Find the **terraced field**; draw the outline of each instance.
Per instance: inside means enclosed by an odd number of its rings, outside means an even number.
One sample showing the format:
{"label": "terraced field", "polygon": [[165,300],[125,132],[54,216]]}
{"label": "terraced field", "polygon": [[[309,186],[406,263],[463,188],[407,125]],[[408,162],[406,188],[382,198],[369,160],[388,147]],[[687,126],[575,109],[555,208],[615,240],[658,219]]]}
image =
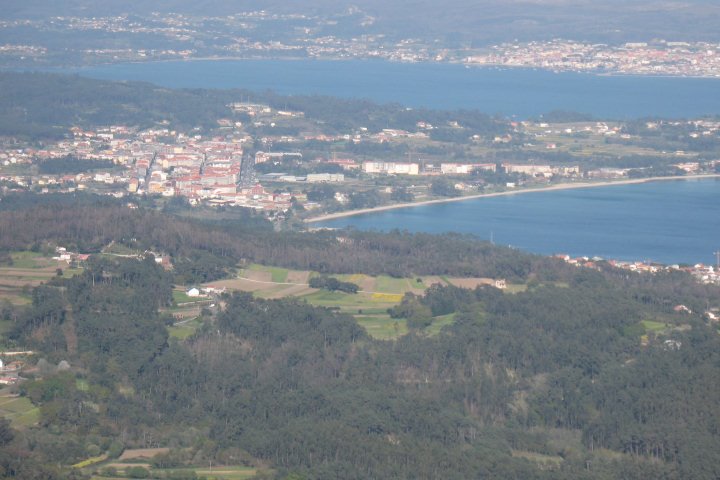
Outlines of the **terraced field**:
{"label": "terraced field", "polygon": [[[380,339],[393,339],[404,335],[408,332],[406,320],[402,319],[392,319],[386,311],[401,302],[404,295],[409,292],[421,296],[432,284],[451,285],[467,288],[473,288],[480,285],[493,285],[493,279],[483,278],[447,278],[435,276],[424,276],[409,278],[395,278],[387,276],[372,276],[360,274],[331,275],[341,281],[354,283],[360,287],[360,291],[355,294],[310,288],[308,282],[317,272],[291,270],[254,264],[241,270],[236,278],[211,282],[204,286],[231,291],[242,291],[251,292],[257,297],[269,299],[292,297],[302,299],[313,305],[329,308],[352,315],[373,337]],[[437,318],[426,331],[430,335],[438,334],[443,326],[451,324],[454,316],[450,315]],[[172,335],[181,338],[186,332],[180,330],[171,330]]]}
{"label": "terraced field", "polygon": [[81,272],[81,269],[71,269],[66,262],[54,260],[36,252],[14,252],[10,255],[13,261],[11,266],[0,266],[0,300],[5,299],[16,305],[28,304],[30,300],[29,295],[30,289],[50,280],[58,274],[58,269],[62,270],[62,276],[73,276]]}

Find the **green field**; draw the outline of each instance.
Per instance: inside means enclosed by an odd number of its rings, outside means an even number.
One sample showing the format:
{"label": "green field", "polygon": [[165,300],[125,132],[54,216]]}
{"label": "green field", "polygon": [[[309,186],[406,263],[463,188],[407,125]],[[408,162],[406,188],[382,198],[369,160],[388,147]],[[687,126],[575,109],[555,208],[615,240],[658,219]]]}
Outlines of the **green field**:
{"label": "green field", "polygon": [[455,313],[451,313],[443,316],[434,317],[431,325],[425,329],[425,333],[429,335],[435,335],[439,334],[442,328],[446,326],[451,325],[454,321]]}
{"label": "green field", "polygon": [[544,466],[547,468],[556,468],[560,466],[564,460],[563,457],[555,455],[547,455],[534,452],[525,451],[519,450],[512,450],[512,456],[514,457],[523,458],[530,461]]}
{"label": "green field", "polygon": [[340,274],[336,275],[331,275],[334,277],[340,280],[340,281],[349,282],[357,284],[362,284],[368,279],[372,279],[373,277],[363,274]]}
{"label": "green field", "polygon": [[263,288],[262,290],[258,290],[253,294],[259,298],[271,299],[280,297],[280,292],[287,290],[288,286],[286,285],[274,285],[270,284],[267,288]]}
{"label": "green field", "polygon": [[69,268],[66,262],[54,260],[36,252],[22,251],[10,253],[14,265],[0,267],[0,300],[5,299],[16,305],[27,305],[30,301],[29,290],[56,277],[58,268],[62,270],[63,277],[71,277],[82,272],[82,269]]}
{"label": "green field", "polygon": [[83,271],[81,268],[71,268],[63,261],[54,260],[50,257],[44,256],[42,253],[29,251],[17,251],[10,254],[13,264],[6,267],[11,269],[32,270],[37,270],[37,274],[27,274],[26,278],[45,280],[50,276],[54,276],[57,268],[62,268],[63,276],[70,277],[77,275]]}
{"label": "green field", "polygon": [[666,330],[671,327],[666,324],[662,322],[648,320],[644,320],[640,322],[647,332],[660,332]]}
{"label": "green field", "polygon": [[510,293],[513,294],[527,291],[528,288],[526,284],[507,284],[507,286],[505,290],[506,293]]}
{"label": "green field", "polygon": [[[375,291],[385,293],[394,293],[405,292],[411,288],[409,280],[404,278],[395,278],[387,276],[378,276],[376,279],[376,284]],[[412,284],[416,283],[413,278]]]}
{"label": "green field", "polygon": [[129,248],[124,245],[117,243],[113,241],[107,247],[103,248],[102,253],[106,254],[115,255],[138,255],[143,253],[141,251]]}
{"label": "green field", "polygon": [[387,315],[383,316],[379,315],[377,316],[356,316],[355,318],[359,325],[363,327],[372,337],[381,340],[389,340],[397,338],[408,333],[407,323],[405,319],[393,319]]}
{"label": "green field", "polygon": [[341,312],[356,315],[371,315],[386,314],[388,309],[400,302],[399,296],[392,298],[389,300],[381,295],[364,293],[350,294],[337,291],[333,292],[321,290],[310,294],[299,297],[305,300],[311,305],[337,309]]}
{"label": "green field", "polygon": [[39,408],[35,407],[26,397],[0,397],[0,416],[1,416],[11,421],[13,427],[17,428],[31,426],[38,422],[40,414]]}
{"label": "green field", "polygon": [[186,294],[184,290],[173,290],[172,293],[173,301],[177,304],[193,303],[197,302],[206,301],[208,298],[200,297],[191,297]]}
{"label": "green field", "polygon": [[207,479],[215,478],[219,480],[244,480],[252,478],[258,474],[257,469],[250,467],[232,466],[234,467],[216,467],[211,469],[209,468],[199,468],[194,470],[198,476],[203,476],[209,478]]}
{"label": "green field", "polygon": [[[406,319],[392,319],[386,311],[400,303],[407,292],[422,293],[431,283],[444,282],[451,285],[450,280],[445,277],[428,277],[396,278],[384,275],[375,277],[363,274],[345,274],[331,275],[341,281],[351,282],[359,286],[361,291],[355,295],[338,291],[318,290],[303,287],[305,280],[319,274],[315,272],[304,272],[253,264],[241,271],[239,281],[225,280],[223,287],[233,290],[251,291],[258,298],[272,299],[290,296],[303,300],[314,306],[329,308],[354,316],[358,322],[372,336],[379,339],[389,339],[398,338],[408,332]],[[432,324],[425,330],[426,335],[437,335],[443,327],[452,324],[455,315],[446,315],[435,318]],[[170,327],[171,336],[180,339],[188,338],[195,330],[195,325]],[[526,290],[527,285],[509,285],[508,294]],[[174,291],[175,300],[188,300]],[[471,282],[485,279],[467,279]]]}
{"label": "green field", "polygon": [[193,335],[198,328],[202,325],[202,321],[199,319],[195,319],[178,325],[178,324],[168,327],[168,332],[171,338],[175,338],[179,340],[184,340],[188,338]]}
{"label": "green field", "polygon": [[80,391],[86,392],[89,391],[89,385],[87,381],[83,379],[77,379],[76,382],[76,388]]}
{"label": "green field", "polygon": [[[208,466],[192,468],[154,469],[148,464],[143,465],[150,473],[150,478],[167,478],[175,472],[195,473],[198,477],[204,477],[208,479],[227,480],[247,480],[255,477],[258,473],[258,469],[252,467],[236,466],[220,466],[211,468]],[[123,479],[127,478],[126,468],[119,466],[115,466],[118,475],[114,477],[102,476],[96,476],[90,477],[94,480]],[[94,466],[93,470],[102,472],[104,467],[100,466]],[[132,463],[141,464],[146,462],[135,461]]]}
{"label": "green field", "polygon": [[343,313],[353,315],[358,323],[374,338],[385,340],[397,338],[407,333],[407,325],[404,319],[398,320],[390,318],[387,310],[399,302],[399,294],[389,302],[386,297],[393,295],[363,293],[353,294],[322,290],[300,297],[312,305],[336,309]]}
{"label": "green field", "polygon": [[27,269],[34,268],[41,268],[39,262],[43,257],[41,253],[37,252],[25,251],[19,252],[14,252],[10,254],[13,262],[12,267],[17,268]]}
{"label": "green field", "polygon": [[[395,319],[386,314],[368,314],[364,315],[355,315],[356,321],[374,338],[382,340],[389,340],[398,338],[408,333],[407,319]],[[439,334],[442,328],[450,324],[454,321],[455,313],[446,315],[435,317],[431,325],[422,332],[426,335],[431,336]]]}
{"label": "green field", "polygon": [[253,264],[248,267],[248,270],[265,272],[269,272],[271,275],[271,281],[277,283],[283,283],[287,281],[289,270],[284,268],[266,266],[255,264]]}
{"label": "green field", "polygon": [[63,276],[66,277],[73,277],[83,272],[83,268],[64,268],[63,271]]}

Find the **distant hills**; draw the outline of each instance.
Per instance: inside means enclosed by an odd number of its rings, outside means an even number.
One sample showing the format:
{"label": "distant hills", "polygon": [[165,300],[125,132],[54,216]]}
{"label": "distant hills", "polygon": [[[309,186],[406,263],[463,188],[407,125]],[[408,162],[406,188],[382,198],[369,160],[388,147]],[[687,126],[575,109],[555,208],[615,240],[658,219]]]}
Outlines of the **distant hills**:
{"label": "distant hills", "polygon": [[227,15],[244,11],[265,10],[271,13],[304,13],[310,15],[334,16],[350,13],[361,13],[363,28],[367,33],[383,33],[390,36],[440,39],[452,47],[477,46],[515,40],[543,40],[560,37],[594,42],[613,43],[659,39],[682,41],[719,41],[718,27],[720,23],[720,3],[709,0],[660,1],[644,0],[609,0],[602,2],[583,0],[450,0],[443,2],[424,0],[406,0],[390,1],[370,0],[359,3],[348,0],[302,0],[291,2],[276,0],[207,0],[203,1],[171,0],[144,2],[137,0],[122,2],[107,0],[72,0],[61,2],[30,0],[22,2],[2,0],[0,4],[3,19],[28,18],[43,18],[51,16],[81,16],[85,17],[130,14],[146,15],[155,12],[163,13],[174,12],[204,16]]}

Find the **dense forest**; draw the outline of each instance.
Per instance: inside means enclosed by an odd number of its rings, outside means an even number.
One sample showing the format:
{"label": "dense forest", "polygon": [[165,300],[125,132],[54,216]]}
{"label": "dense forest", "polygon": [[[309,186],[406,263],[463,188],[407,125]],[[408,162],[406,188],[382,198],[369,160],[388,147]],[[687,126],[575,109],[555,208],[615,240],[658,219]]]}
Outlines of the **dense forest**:
{"label": "dense forest", "polygon": [[[153,461],[159,469],[202,463],[233,463],[259,467],[271,478],[584,479],[714,479],[720,477],[720,412],[716,406],[719,394],[720,336],[701,314],[706,304],[718,305],[720,293],[680,273],[644,277],[601,265],[601,271],[580,268],[484,243],[469,237],[349,232],[279,233],[252,218],[221,223],[195,220],[88,196],[58,199],[21,196],[0,201],[0,250],[44,249],[56,243],[92,253],[113,241],[138,250],[150,249],[172,255],[176,270],[164,271],[149,254],[138,259],[91,257],[80,275],[59,277],[33,290],[28,307],[4,305],[0,313],[12,326],[7,336],[15,345],[38,350],[42,359],[19,391],[41,409],[39,425],[19,431],[0,421],[0,472],[10,478],[82,478],[83,472],[67,467],[94,455],[118,456],[125,448],[161,446],[171,450]],[[178,280],[219,277],[243,261],[317,269],[326,273],[363,272],[393,274],[435,273],[507,275],[527,282],[528,290],[511,295],[489,286],[472,290],[437,285],[421,296],[408,294],[391,314],[408,319],[410,333],[393,341],[376,341],[348,315],[292,299],[262,300],[245,293],[225,294],[200,314],[204,325],[184,341],[170,338],[165,327],[171,320],[161,311],[172,302],[171,287]],[[451,314],[455,320],[437,335],[427,335],[425,318]],[[664,334],[645,329],[646,319],[670,326]],[[696,313],[678,313],[673,307],[680,302]]]}
{"label": "dense forest", "polygon": [[559,279],[570,269],[560,261],[529,255],[507,247],[498,247],[466,235],[448,234],[442,236],[398,231],[387,234],[360,231],[274,232],[269,223],[248,227],[244,221],[211,223],[163,214],[151,209],[131,209],[121,202],[90,196],[47,195],[39,198],[31,195],[15,195],[4,198],[0,206],[0,250],[20,250],[38,247],[49,238],[73,250],[90,253],[99,252],[102,247],[114,241],[139,251],[152,250],[166,252],[172,256],[178,273],[188,275],[187,281],[208,281],[220,278],[240,262],[252,262],[327,273],[364,273],[372,275],[385,274],[400,277],[422,274],[468,276],[517,279],[533,274]]}
{"label": "dense forest", "polygon": [[83,160],[70,156],[58,158],[53,158],[41,161],[37,163],[38,169],[38,173],[43,174],[76,174],[98,169],[106,169],[114,167],[112,161],[106,160]]}

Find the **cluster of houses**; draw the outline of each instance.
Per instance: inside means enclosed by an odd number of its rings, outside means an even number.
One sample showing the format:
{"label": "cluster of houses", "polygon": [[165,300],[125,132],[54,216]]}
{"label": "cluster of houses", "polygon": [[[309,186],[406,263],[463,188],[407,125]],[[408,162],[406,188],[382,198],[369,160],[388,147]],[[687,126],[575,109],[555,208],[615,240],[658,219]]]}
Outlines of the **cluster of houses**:
{"label": "cluster of houses", "polygon": [[68,264],[79,264],[86,261],[90,256],[89,254],[82,254],[70,252],[64,247],[56,247],[56,255],[52,258],[53,260],[66,262]]}
{"label": "cluster of houses", "polygon": [[[243,162],[266,163],[303,162],[303,153],[258,151],[252,160],[244,157],[244,144],[252,138],[240,131],[234,123],[230,122],[225,136],[207,138],[164,128],[140,130],[124,126],[112,126],[90,130],[77,127],[70,129],[72,137],[39,149],[30,147],[1,150],[0,157],[4,164],[29,164],[67,157],[79,160],[102,160],[113,166],[99,171],[57,175],[47,174],[13,175],[0,178],[23,188],[38,187],[42,193],[90,189],[120,196],[127,194],[148,194],[185,197],[193,204],[227,205],[248,207],[266,211],[283,211],[290,208],[293,196],[287,192],[270,192],[259,183],[243,181]],[[361,171],[367,174],[408,175],[467,175],[478,170],[495,171],[499,167],[493,163],[441,163],[437,165],[406,162],[367,161],[360,163],[352,159],[316,159],[315,163],[333,165],[344,171]],[[264,182],[340,183],[345,181],[345,173],[309,173],[303,176],[271,172],[259,178]],[[504,164],[500,167],[509,173],[521,173],[532,177],[569,176],[580,174],[578,167],[558,167],[546,165],[524,165]],[[299,116],[302,112],[273,112],[266,106],[250,104],[233,104],[232,108],[260,119],[265,115],[285,113],[290,116]],[[402,135],[407,132],[387,129],[378,134],[383,139]],[[422,128],[431,130],[431,125],[423,123]]]}
{"label": "cluster of houses", "polygon": [[79,160],[103,160],[111,162],[114,166],[95,173],[7,175],[0,178],[21,188],[40,187],[40,193],[59,192],[72,192],[80,190],[108,191],[116,196],[127,194],[155,194],[168,197],[183,196],[194,204],[204,201],[208,203],[244,206],[262,210],[285,210],[290,208],[290,194],[274,194],[266,190],[259,184],[240,186],[240,178],[243,160],[243,144],[249,137],[235,133],[223,137],[205,138],[199,135],[193,136],[167,129],[152,129],[140,131],[122,125],[92,130],[71,128],[72,138],[38,149],[31,148],[9,149],[0,152],[0,160],[4,164],[32,164],[48,160],[69,157]]}
{"label": "cluster of houses", "polygon": [[464,59],[466,63],[472,65],[496,65],[550,69],[557,71],[589,71],[614,72],[626,74],[674,75],[689,76],[720,76],[720,45],[706,42],[690,43],[658,40],[651,44],[644,42],[632,42],[619,46],[586,43],[556,39],[552,41],[520,43],[511,43],[493,46],[489,52],[469,56]]}
{"label": "cluster of houses", "polygon": [[[241,206],[269,212],[283,212],[304,199],[301,188],[284,188],[283,192],[266,189],[263,183],[344,183],[347,176],[356,177],[359,171],[367,175],[442,175],[459,177],[479,172],[506,173],[542,181],[552,178],[620,178],[628,176],[630,168],[600,168],[583,171],[576,165],[565,166],[533,163],[511,163],[395,161],[369,159],[360,161],[351,158],[305,159],[300,151],[270,151],[274,142],[290,144],[303,141],[386,142],[400,138],[425,137],[436,127],[427,122],[417,122],[416,132],[388,128],[373,134],[363,127],[351,134],[331,135],[315,132],[289,136],[279,135],[255,138],[245,131],[241,122],[220,118],[218,135],[210,137],[163,128],[140,129],[124,126],[114,126],[91,129],[71,128],[69,138],[39,147],[4,139],[0,145],[0,164],[10,167],[11,174],[0,175],[0,189],[35,190],[41,193],[87,190],[116,196],[152,194],[168,197],[182,196],[194,204]],[[511,123],[516,132],[496,137],[494,142],[505,143],[512,141],[515,134],[534,135],[536,139],[562,134],[591,133],[612,136],[627,136],[618,125],[595,122],[568,127],[524,121]],[[235,103],[228,106],[232,111],[249,116],[255,126],[272,127],[284,120],[304,117],[303,112],[275,110],[264,104]],[[42,162],[66,157],[80,161],[104,161],[104,164],[88,163],[88,170],[73,174],[51,174],[42,168]],[[669,126],[682,128],[698,138],[720,133],[720,122],[709,120],[692,120]],[[685,158],[674,167],[688,173],[699,173],[715,169],[720,161],[700,162]],[[303,174],[278,173],[285,165],[300,166]],[[647,129],[666,128],[666,121],[647,122]],[[250,155],[247,144],[263,144],[263,149]],[[450,128],[460,128],[456,121],[446,123]],[[257,178],[254,167],[267,173]],[[258,167],[265,164],[273,164],[273,168]],[[25,163],[26,168],[14,168]]]}
{"label": "cluster of houses", "polygon": [[606,261],[610,265],[617,268],[634,272],[648,274],[654,274],[662,272],[677,271],[682,271],[687,273],[694,277],[699,283],[708,284],[720,285],[720,265],[715,267],[701,263],[689,266],[682,266],[678,264],[669,265],[665,265],[657,263],[637,261],[606,260],[600,257],[580,257],[574,258],[564,254],[560,254],[555,257],[573,265],[591,268],[598,268],[598,263]]}
{"label": "cluster of houses", "polygon": [[26,365],[24,360],[27,356],[35,354],[31,351],[7,351],[3,352],[0,352],[0,386],[6,386],[18,384],[20,378],[19,375],[21,369]]}
{"label": "cluster of houses", "polygon": [[699,263],[691,266],[681,266],[677,264],[669,265],[664,265],[645,262],[627,262],[611,260],[608,263],[615,267],[635,272],[644,273],[656,273],[666,271],[682,271],[691,275],[699,282],[705,284],[711,284],[720,285],[720,269],[712,266]]}

